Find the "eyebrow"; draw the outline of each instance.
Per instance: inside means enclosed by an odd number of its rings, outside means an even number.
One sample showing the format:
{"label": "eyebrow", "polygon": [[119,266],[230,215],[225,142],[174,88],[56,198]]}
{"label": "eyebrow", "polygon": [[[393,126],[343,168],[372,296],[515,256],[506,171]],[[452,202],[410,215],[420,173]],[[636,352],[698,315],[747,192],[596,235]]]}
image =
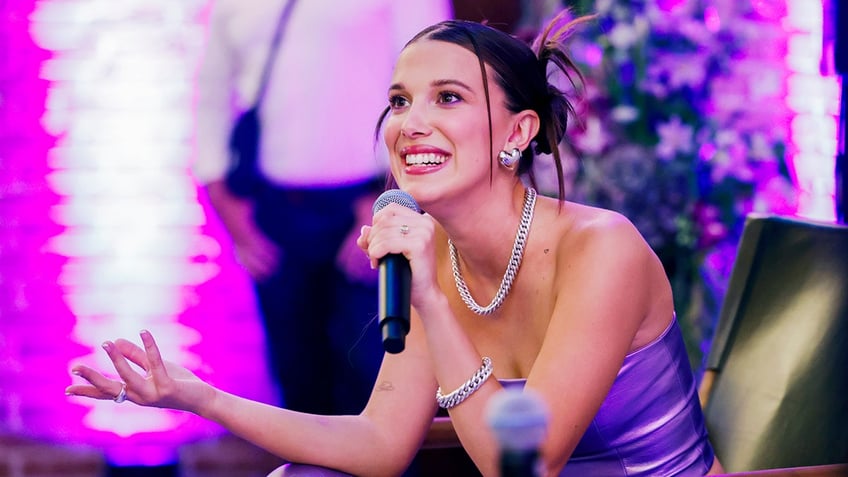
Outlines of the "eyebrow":
{"label": "eyebrow", "polygon": [[[457,86],[468,91],[472,91],[472,88],[463,82],[458,80],[452,79],[439,79],[441,80],[436,80],[431,83],[431,86],[439,87],[450,86]],[[389,87],[389,91],[398,90],[403,90],[404,88],[401,83],[394,83]]]}

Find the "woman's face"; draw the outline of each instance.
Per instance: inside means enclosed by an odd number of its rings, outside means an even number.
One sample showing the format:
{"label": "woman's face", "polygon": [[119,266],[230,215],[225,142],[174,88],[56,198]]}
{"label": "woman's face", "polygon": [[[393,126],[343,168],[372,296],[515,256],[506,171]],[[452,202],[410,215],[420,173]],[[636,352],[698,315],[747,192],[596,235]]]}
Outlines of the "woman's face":
{"label": "woman's face", "polygon": [[[421,204],[431,198],[460,193],[467,193],[471,187],[489,184],[490,156],[490,141],[486,101],[478,59],[474,54],[462,47],[448,42],[432,40],[421,40],[406,47],[399,57],[388,93],[390,112],[385,124],[384,137],[390,153],[392,172],[399,186],[414,195]],[[489,74],[489,89],[493,121],[492,144],[495,153],[502,148],[506,138],[509,113],[504,106],[504,93]]]}

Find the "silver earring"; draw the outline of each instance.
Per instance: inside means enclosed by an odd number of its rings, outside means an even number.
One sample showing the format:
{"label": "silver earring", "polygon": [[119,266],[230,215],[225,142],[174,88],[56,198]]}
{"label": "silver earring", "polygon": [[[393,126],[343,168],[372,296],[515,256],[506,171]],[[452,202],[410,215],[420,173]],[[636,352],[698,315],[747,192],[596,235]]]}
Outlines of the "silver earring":
{"label": "silver earring", "polygon": [[498,155],[499,161],[502,165],[508,169],[513,169],[520,158],[522,152],[517,148],[513,148],[511,152],[509,153],[504,150],[500,151]]}

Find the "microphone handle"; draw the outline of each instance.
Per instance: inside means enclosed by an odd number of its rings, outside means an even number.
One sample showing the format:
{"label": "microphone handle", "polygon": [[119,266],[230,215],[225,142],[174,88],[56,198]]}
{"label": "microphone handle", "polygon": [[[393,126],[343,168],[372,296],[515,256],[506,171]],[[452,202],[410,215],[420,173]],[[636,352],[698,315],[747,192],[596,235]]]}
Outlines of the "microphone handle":
{"label": "microphone handle", "polygon": [[501,477],[535,477],[541,475],[539,467],[539,454],[536,449],[520,451],[516,450],[505,450],[501,451],[500,464]]}
{"label": "microphone handle", "polygon": [[379,263],[379,320],[382,336],[383,346],[386,352],[394,354],[402,352],[405,346],[405,339],[410,327],[410,304],[411,270],[408,260],[401,254],[389,254],[382,258]]}

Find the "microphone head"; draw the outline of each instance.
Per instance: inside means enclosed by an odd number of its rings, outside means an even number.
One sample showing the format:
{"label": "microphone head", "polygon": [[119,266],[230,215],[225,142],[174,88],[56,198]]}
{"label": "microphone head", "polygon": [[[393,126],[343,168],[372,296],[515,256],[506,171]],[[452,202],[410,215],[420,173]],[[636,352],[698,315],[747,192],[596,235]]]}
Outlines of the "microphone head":
{"label": "microphone head", "polygon": [[486,409],[486,419],[496,438],[502,451],[537,451],[546,435],[548,416],[547,406],[538,394],[531,390],[512,389],[507,388],[493,396]]}
{"label": "microphone head", "polygon": [[376,200],[373,206],[373,213],[377,212],[391,203],[395,203],[403,206],[420,213],[422,212],[414,198],[408,193],[399,189],[391,189],[382,193]]}

